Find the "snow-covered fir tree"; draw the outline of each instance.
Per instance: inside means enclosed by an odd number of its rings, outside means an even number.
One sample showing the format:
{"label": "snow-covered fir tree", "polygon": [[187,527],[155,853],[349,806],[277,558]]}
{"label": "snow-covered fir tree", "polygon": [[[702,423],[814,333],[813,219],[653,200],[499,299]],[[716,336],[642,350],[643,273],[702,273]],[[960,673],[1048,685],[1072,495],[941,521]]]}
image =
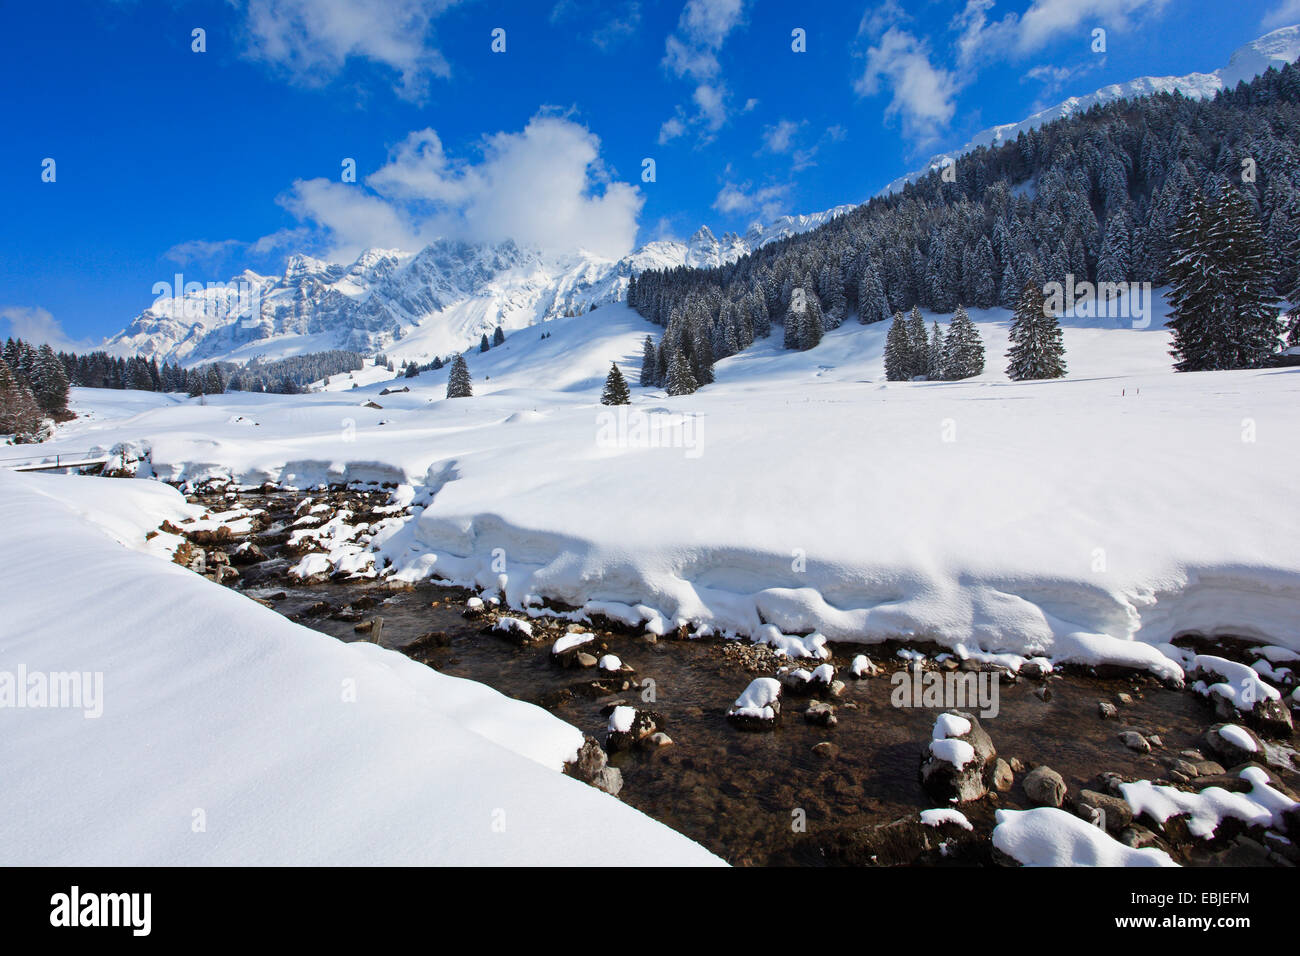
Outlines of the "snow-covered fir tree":
{"label": "snow-covered fir tree", "polygon": [[673,352],[669,363],[666,386],[668,395],[677,396],[694,393],[698,388],[698,383],[687,360],[680,349]]}
{"label": "snow-covered fir tree", "polygon": [[927,364],[926,377],[932,381],[938,381],[945,378],[945,340],[937,320],[933,324],[927,355]]}
{"label": "snow-covered fir tree", "polygon": [[623,376],[616,363],[612,363],[610,371],[607,376],[602,394],[601,401],[602,405],[628,405],[631,401],[630,390]]}
{"label": "snow-covered fir tree", "polygon": [[463,355],[457,354],[453,359],[449,373],[446,394],[447,399],[472,397],[472,379]]}
{"label": "snow-covered fir tree", "polygon": [[652,337],[648,334],[643,343],[643,351],[639,382],[642,387],[653,387],[659,384],[657,378],[657,353]]}
{"label": "snow-covered fir tree", "polygon": [[1236,189],[1225,185],[1219,199],[1212,205],[1196,194],[1170,240],[1174,256],[1167,269],[1171,287],[1168,298],[1172,308],[1168,324],[1173,330],[1172,353],[1177,371],[1193,371],[1254,368],[1263,364],[1277,351],[1280,326],[1273,283],[1274,270],[1265,238],[1250,204]]}
{"label": "snow-covered fir tree", "polygon": [[1046,298],[1040,286],[1030,282],[1023,289],[1014,312],[1009,334],[1011,347],[1006,354],[1009,361],[1006,374],[1016,381],[1061,378],[1067,372],[1061,327],[1056,317],[1048,308]]}
{"label": "snow-covered fir tree", "polygon": [[884,353],[884,365],[887,381],[904,381],[911,378],[911,346],[907,323],[901,311],[895,313],[886,337]]}
{"label": "snow-covered fir tree", "polygon": [[985,355],[983,343],[978,330],[969,317],[965,308],[959,305],[949,325],[944,345],[944,378],[950,380],[959,380],[979,375],[984,371]]}
{"label": "snow-covered fir tree", "polygon": [[919,308],[914,307],[909,315],[907,322],[908,350],[909,355],[908,370],[908,379],[915,378],[926,375],[929,362],[929,337]]}

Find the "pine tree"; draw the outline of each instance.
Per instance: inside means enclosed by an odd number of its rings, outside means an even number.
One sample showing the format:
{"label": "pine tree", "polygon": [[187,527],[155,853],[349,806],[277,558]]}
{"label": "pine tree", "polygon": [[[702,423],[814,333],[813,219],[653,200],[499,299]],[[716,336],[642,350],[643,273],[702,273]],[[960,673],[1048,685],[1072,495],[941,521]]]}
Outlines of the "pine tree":
{"label": "pine tree", "polygon": [[490,346],[489,340],[485,332],[481,337],[479,350],[481,353],[489,350]]}
{"label": "pine tree", "polygon": [[36,439],[41,423],[41,410],[31,391],[17,379],[7,362],[0,358],[0,434],[13,435],[18,444]]}
{"label": "pine tree", "polygon": [[805,289],[804,310],[798,321],[798,347],[802,350],[807,351],[817,346],[822,338],[826,319],[823,312],[818,296],[809,289]]}
{"label": "pine tree", "polygon": [[472,379],[463,355],[457,353],[453,359],[449,374],[446,395],[447,399],[472,397]]}
{"label": "pine tree", "polygon": [[1015,309],[1009,335],[1012,345],[1006,354],[1010,361],[1006,372],[1013,381],[1062,378],[1066,372],[1061,328],[1057,319],[1047,308],[1046,298],[1040,286],[1032,282],[1026,284]]}
{"label": "pine tree", "polygon": [[654,387],[657,383],[657,358],[655,346],[652,337],[647,334],[643,344],[643,354],[639,382],[642,387]]}
{"label": "pine tree", "polygon": [[904,381],[910,378],[911,361],[910,342],[907,324],[901,312],[896,312],[886,338],[884,353],[884,364],[887,381]]}
{"label": "pine tree", "polygon": [[944,337],[937,321],[934,321],[927,354],[927,365],[926,376],[929,381],[938,381],[944,379],[945,343]]}
{"label": "pine tree", "polygon": [[688,362],[680,349],[673,351],[670,361],[667,378],[667,391],[669,396],[678,396],[692,393],[697,390],[698,385]]}
{"label": "pine tree", "polygon": [[864,265],[858,288],[858,307],[859,321],[864,324],[869,324],[886,319],[889,315],[889,305],[885,296],[877,268],[873,262],[869,261]]}
{"label": "pine tree", "polygon": [[1218,202],[1211,206],[1198,195],[1194,196],[1169,241],[1174,253],[1168,269],[1172,318],[1167,323],[1174,333],[1172,353],[1177,371],[1221,370],[1258,367],[1276,352],[1279,327],[1266,241],[1248,201],[1236,190],[1226,185]]}
{"label": "pine tree", "polygon": [[631,401],[630,390],[623,376],[616,363],[612,364],[605,383],[601,399],[602,405],[629,405]]}
{"label": "pine tree", "polygon": [[502,326],[498,325],[495,330],[492,342],[493,346],[498,346],[505,343],[505,335]]}
{"label": "pine tree", "polygon": [[907,378],[912,379],[926,375],[929,359],[929,337],[922,317],[918,307],[913,307],[907,321],[908,351],[908,371]]}
{"label": "pine tree", "polygon": [[981,374],[984,370],[985,356],[983,343],[977,328],[970,319],[964,307],[958,306],[949,327],[944,346],[943,370],[945,380],[960,380]]}
{"label": "pine tree", "polygon": [[800,333],[803,313],[796,310],[796,301],[792,297],[791,306],[787,310],[783,319],[783,348],[790,350],[795,350],[799,348]]}
{"label": "pine tree", "polygon": [[57,419],[65,415],[69,389],[69,382],[62,363],[49,345],[40,346],[31,368],[30,379],[31,391],[43,412]]}

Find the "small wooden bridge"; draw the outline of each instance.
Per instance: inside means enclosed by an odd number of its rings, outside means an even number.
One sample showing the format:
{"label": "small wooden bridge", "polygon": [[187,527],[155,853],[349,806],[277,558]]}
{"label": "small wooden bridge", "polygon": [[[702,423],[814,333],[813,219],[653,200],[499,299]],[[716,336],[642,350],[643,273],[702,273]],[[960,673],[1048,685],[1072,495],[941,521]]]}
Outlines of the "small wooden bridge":
{"label": "small wooden bridge", "polygon": [[0,459],[0,466],[18,472],[33,472],[72,469],[101,468],[112,459],[105,453],[87,450],[85,451],[62,452],[52,455],[42,455]]}

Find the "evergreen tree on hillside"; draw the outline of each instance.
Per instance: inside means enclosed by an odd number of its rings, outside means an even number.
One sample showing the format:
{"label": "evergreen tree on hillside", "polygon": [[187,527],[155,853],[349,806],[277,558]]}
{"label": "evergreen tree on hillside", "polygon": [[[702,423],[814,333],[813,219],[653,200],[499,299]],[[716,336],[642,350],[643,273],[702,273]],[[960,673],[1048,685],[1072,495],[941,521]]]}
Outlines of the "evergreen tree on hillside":
{"label": "evergreen tree on hillside", "polygon": [[984,346],[978,330],[969,317],[964,307],[958,306],[949,327],[944,346],[944,355],[943,366],[945,379],[959,380],[983,374],[985,359]]}
{"label": "evergreen tree on hillside", "polygon": [[449,373],[446,394],[447,399],[472,397],[472,379],[463,355],[455,354]]}
{"label": "evergreen tree on hillside", "polygon": [[792,297],[790,306],[783,317],[783,348],[790,350],[797,350],[799,346],[803,312],[797,310],[798,301]]}
{"label": "evergreen tree on hillside", "polygon": [[29,378],[31,391],[44,414],[59,418],[67,414],[66,408],[69,390],[69,382],[62,363],[49,345],[45,344],[38,349],[31,368]]}
{"label": "evergreen tree on hillside", "polygon": [[31,391],[17,379],[7,362],[0,358],[0,435],[13,435],[18,444],[34,440],[38,437],[42,417],[41,410]]}
{"label": "evergreen tree on hillside", "polygon": [[631,397],[629,388],[623,376],[616,363],[612,363],[610,372],[608,373],[602,394],[601,401],[602,405],[629,405]]}
{"label": "evergreen tree on hillside", "polygon": [[652,337],[647,335],[643,344],[643,352],[639,382],[642,387],[653,387],[657,385],[657,353]]}
{"label": "evergreen tree on hillside", "polygon": [[490,350],[490,345],[489,340],[486,333],[482,333],[479,349],[481,353]]}
{"label": "evergreen tree on hillside", "polygon": [[869,324],[887,319],[890,314],[888,301],[884,293],[877,267],[871,262],[866,262],[858,288],[858,307],[859,321],[864,324]]}
{"label": "evergreen tree on hillside", "polygon": [[811,289],[805,288],[805,307],[799,321],[798,338],[798,347],[802,350],[807,351],[817,346],[821,341],[827,319],[823,312],[818,296]]}
{"label": "evergreen tree on hillside", "polygon": [[907,322],[908,348],[908,379],[926,375],[929,362],[929,337],[919,308],[913,306]]}
{"label": "evergreen tree on hillside", "polygon": [[698,385],[690,366],[680,349],[673,352],[669,363],[666,388],[669,396],[678,396],[692,393],[697,390]]}
{"label": "evergreen tree on hillside", "polygon": [[1174,331],[1172,355],[1176,358],[1176,371],[1237,369],[1258,367],[1276,352],[1280,328],[1272,286],[1273,276],[1266,241],[1249,202],[1236,190],[1226,185],[1218,201],[1212,205],[1196,194],[1171,237],[1173,256],[1167,270],[1171,286],[1169,297],[1172,317],[1167,324]]}
{"label": "evergreen tree on hillside", "polygon": [[505,343],[505,335],[502,326],[498,325],[494,332],[492,342],[493,346],[498,346]]}
{"label": "evergreen tree on hillside", "polygon": [[910,378],[911,360],[910,341],[906,322],[901,312],[895,312],[888,334],[887,332],[884,354],[884,365],[887,381],[904,381]]}
{"label": "evergreen tree on hillside", "polygon": [[945,340],[937,320],[933,324],[928,351],[926,377],[932,381],[938,381],[945,378]]}
{"label": "evergreen tree on hillside", "polygon": [[1025,286],[1015,309],[1009,335],[1012,345],[1006,354],[1010,361],[1006,373],[1015,381],[1059,378],[1065,376],[1066,368],[1061,329],[1056,317],[1048,310],[1045,296],[1040,286],[1031,282]]}

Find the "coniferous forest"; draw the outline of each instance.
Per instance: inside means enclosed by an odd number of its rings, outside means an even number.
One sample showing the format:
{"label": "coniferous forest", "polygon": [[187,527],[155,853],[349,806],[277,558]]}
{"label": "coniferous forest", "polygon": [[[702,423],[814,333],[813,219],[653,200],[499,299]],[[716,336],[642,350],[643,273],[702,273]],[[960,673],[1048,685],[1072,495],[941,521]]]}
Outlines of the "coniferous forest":
{"label": "coniferous forest", "polygon": [[[863,324],[895,319],[886,356],[889,378],[906,379],[934,372],[945,378],[964,377],[983,367],[962,321],[954,319],[963,347],[959,360],[939,348],[915,309],[955,315],[961,307],[1018,309],[1027,285],[1040,289],[1050,282],[1142,283],[1169,287],[1174,367],[1182,371],[1265,366],[1284,345],[1300,345],[1300,324],[1294,312],[1279,319],[1279,304],[1300,298],[1300,70],[1293,63],[1203,102],[1172,93],[1109,104],[1025,133],[996,148],[980,148],[888,197],[877,197],[813,231],[784,239],[721,268],[647,271],[629,284],[628,304],[665,330],[652,358],[647,348],[641,382],[679,391],[709,383],[714,363],[777,331],[788,349],[808,349],[855,312]],[[1012,359],[1023,370],[1027,356]]]}

